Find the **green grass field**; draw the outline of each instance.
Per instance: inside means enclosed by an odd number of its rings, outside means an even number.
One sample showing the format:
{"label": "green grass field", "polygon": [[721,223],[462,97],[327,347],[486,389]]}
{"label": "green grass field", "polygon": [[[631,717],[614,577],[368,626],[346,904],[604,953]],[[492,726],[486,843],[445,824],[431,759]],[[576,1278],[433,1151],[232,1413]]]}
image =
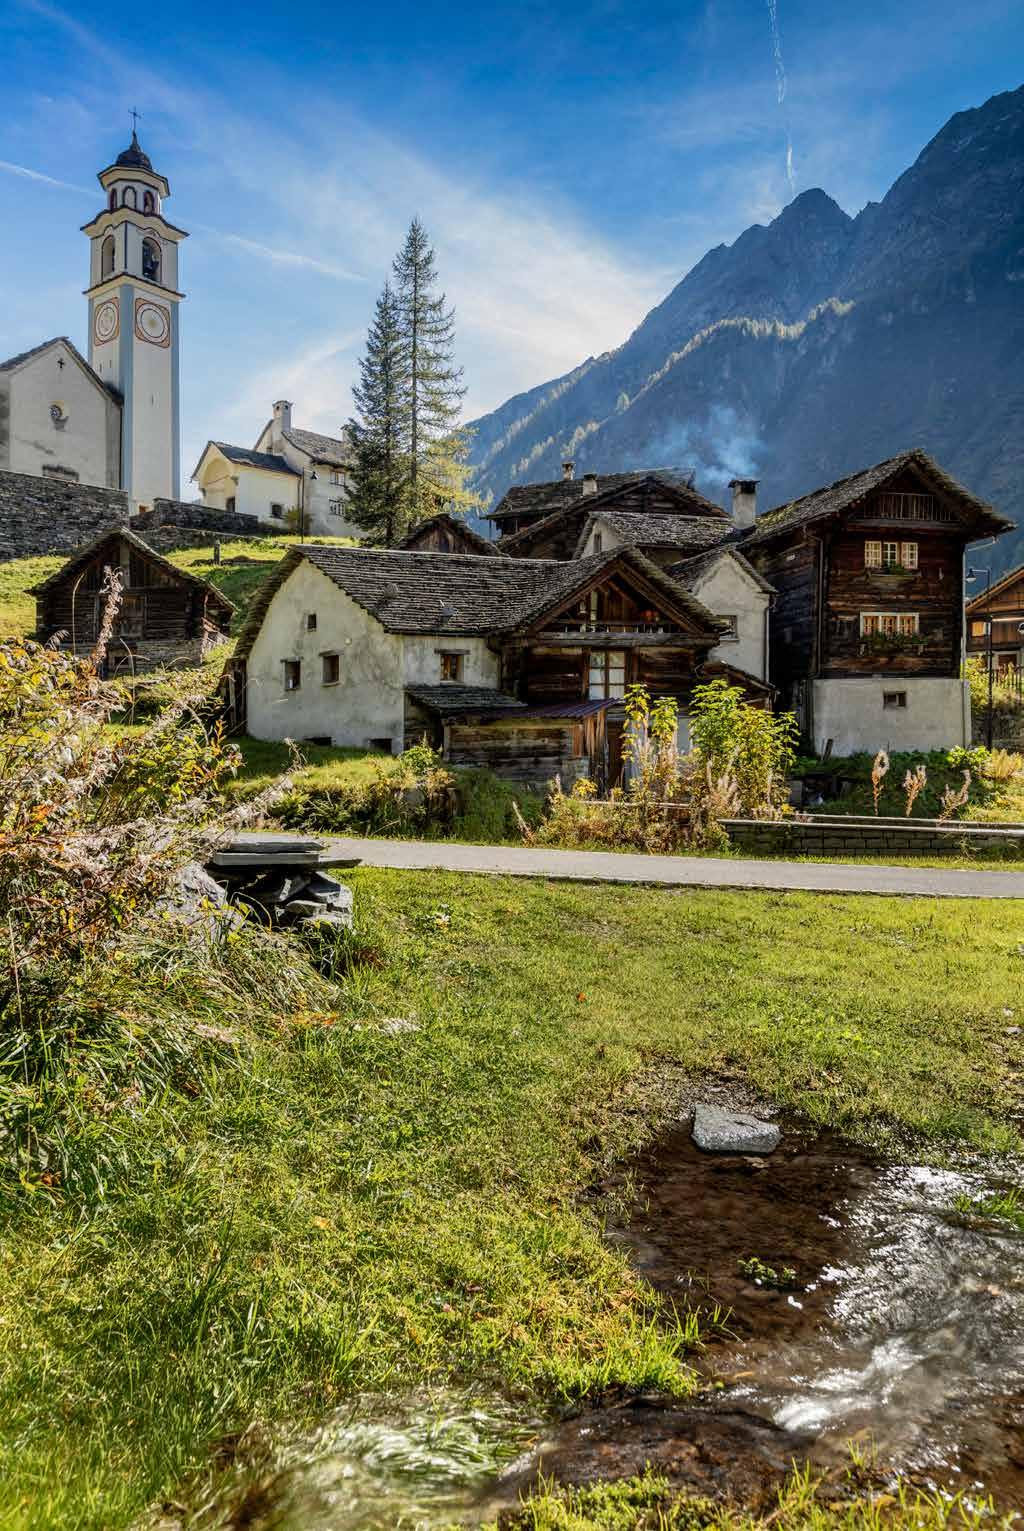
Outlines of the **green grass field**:
{"label": "green grass field", "polygon": [[[687,1338],[602,1235],[599,1212],[579,1196],[609,1162],[641,1142],[677,1109],[680,1070],[746,1079],[789,1109],[886,1149],[939,1158],[972,1149],[1017,1149],[1023,1091],[1019,1040],[1006,1029],[1021,988],[1024,912],[1018,905],[616,889],[356,870],[358,934],[342,944],[338,979],[314,976],[293,939],[248,937],[198,950],[168,927],[127,942],[118,959],[86,975],[70,1025],[83,1027],[78,1059],[55,1099],[63,1132],[48,1171],[5,1182],[0,1322],[0,1525],[120,1529],[165,1499],[197,1507],[239,1450],[214,1444],[301,1424],[348,1396],[441,1381],[511,1388],[524,1408],[545,1407],[619,1384],[688,1390]],[[150,1057],[167,1049],[166,1084],[149,1090],[144,1068],[113,1097],[103,1094],[88,1040],[104,1012],[116,1012]],[[641,1520],[557,1519],[554,1507],[537,1526],[640,1526]]]}
{"label": "green grass field", "polygon": [[[236,539],[222,542],[220,564],[214,563],[212,546],[178,551],[167,555],[172,563],[208,581],[222,591],[238,608],[232,628],[236,632],[247,611],[250,601],[270,570],[296,543],[296,537],[277,537]],[[62,556],[45,556],[0,563],[0,638],[32,635],[35,627],[35,600],[26,591],[55,572],[68,560]],[[352,545],[352,539],[316,537],[308,540],[317,544]]]}

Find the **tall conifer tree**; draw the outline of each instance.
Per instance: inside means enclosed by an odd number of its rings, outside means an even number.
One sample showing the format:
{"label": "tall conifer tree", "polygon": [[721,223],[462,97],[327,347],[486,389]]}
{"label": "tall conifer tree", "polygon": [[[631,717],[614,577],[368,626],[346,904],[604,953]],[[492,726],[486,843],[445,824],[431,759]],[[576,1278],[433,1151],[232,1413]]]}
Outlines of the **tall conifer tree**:
{"label": "tall conifer tree", "polygon": [[413,218],[403,248],[393,263],[408,376],[409,460],[408,518],[411,525],[442,510],[466,510],[482,502],[466,489],[468,434],[458,425],[461,402],[465,392],[462,369],[454,363],[454,310],[447,307],[445,295],[435,291],[437,280],[435,257],[426,231],[418,218]]}
{"label": "tall conifer tree", "polygon": [[360,363],[360,382],[352,390],[358,418],[349,423],[353,462],[351,497],[346,509],[347,518],[365,530],[369,541],[389,546],[400,540],[410,525],[410,380],[406,346],[398,297],[388,282],[377,301],[374,319],[368,334],[366,352]]}

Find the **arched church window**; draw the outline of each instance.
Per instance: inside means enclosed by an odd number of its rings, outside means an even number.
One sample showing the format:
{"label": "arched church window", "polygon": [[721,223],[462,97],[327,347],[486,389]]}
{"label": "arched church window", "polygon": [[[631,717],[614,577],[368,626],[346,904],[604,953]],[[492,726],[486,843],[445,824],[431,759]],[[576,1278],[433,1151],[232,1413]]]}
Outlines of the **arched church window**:
{"label": "arched church window", "polygon": [[148,214],[152,214],[156,212],[155,199],[153,192],[149,190],[145,190],[143,196],[143,211]]}
{"label": "arched church window", "polygon": [[115,260],[115,241],[113,235],[109,235],[102,241],[101,252],[101,279],[105,279],[113,275]]}
{"label": "arched church window", "polygon": [[158,283],[160,282],[161,254],[159,243],[151,237],[145,237],[142,243],[142,276],[147,280]]}
{"label": "arched church window", "polygon": [[117,204],[117,191],[115,186],[110,189],[108,200],[108,206],[111,211],[116,210]]}
{"label": "arched church window", "polygon": [[136,209],[136,194],[134,188],[130,186],[125,189],[122,199],[122,206]]}

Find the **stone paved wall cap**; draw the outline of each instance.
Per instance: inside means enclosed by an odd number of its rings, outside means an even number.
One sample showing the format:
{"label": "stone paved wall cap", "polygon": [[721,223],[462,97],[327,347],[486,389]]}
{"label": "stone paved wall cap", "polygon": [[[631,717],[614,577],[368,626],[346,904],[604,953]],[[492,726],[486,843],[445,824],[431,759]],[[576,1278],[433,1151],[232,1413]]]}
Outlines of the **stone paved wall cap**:
{"label": "stone paved wall cap", "polygon": [[698,1147],[707,1152],[726,1152],[750,1154],[766,1154],[772,1152],[780,1142],[781,1132],[778,1126],[745,1113],[727,1111],[714,1105],[698,1104],[695,1109],[691,1137]]}

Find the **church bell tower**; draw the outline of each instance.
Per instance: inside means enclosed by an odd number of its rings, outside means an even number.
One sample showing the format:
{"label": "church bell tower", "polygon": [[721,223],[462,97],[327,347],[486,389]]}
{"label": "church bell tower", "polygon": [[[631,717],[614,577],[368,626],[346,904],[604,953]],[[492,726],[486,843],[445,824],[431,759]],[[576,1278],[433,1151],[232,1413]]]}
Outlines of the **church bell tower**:
{"label": "church bell tower", "polygon": [[106,196],[106,206],[82,230],[90,238],[89,319],[89,361],[101,380],[121,396],[121,488],[127,492],[133,511],[151,507],[155,498],[180,498],[179,335],[178,245],[187,235],[164,218],[162,201],[170,195],[167,179],[154,170],[133,129],[131,145],[97,176]]}

